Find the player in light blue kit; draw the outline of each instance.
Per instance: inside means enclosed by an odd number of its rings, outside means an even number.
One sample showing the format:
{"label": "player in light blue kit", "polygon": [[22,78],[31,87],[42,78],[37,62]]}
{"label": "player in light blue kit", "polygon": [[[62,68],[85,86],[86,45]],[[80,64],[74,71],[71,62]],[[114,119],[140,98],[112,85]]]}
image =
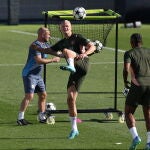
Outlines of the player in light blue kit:
{"label": "player in light blue kit", "polygon": [[[59,57],[55,57],[51,59],[46,59],[46,55],[44,53],[33,50],[30,45],[29,50],[29,52],[27,61],[25,66],[23,69],[22,74],[24,86],[25,95],[21,103],[17,121],[17,124],[22,126],[23,125],[27,125],[31,123],[24,119],[24,115],[29,103],[33,98],[34,97],[34,93],[37,93],[38,97],[39,122],[44,123],[46,122],[45,110],[45,106],[47,94],[45,89],[45,85],[42,77],[43,65],[44,64],[55,62],[59,62],[60,60],[60,58]],[[48,43],[48,41],[50,37],[50,32],[47,28],[43,27],[42,27],[38,29],[38,36],[37,40],[33,42],[36,45],[41,48],[49,48],[50,46]]]}

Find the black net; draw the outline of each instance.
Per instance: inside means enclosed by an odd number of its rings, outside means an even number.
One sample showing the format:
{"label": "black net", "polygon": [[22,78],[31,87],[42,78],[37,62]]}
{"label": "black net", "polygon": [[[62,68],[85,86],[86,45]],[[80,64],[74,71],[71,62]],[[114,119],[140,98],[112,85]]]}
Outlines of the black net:
{"label": "black net", "polygon": [[[106,20],[70,20],[72,24],[73,32],[73,33],[80,34],[86,38],[91,40],[92,41],[99,40],[105,47],[106,45],[106,41],[109,34],[115,22],[115,20],[108,20],[104,19]],[[55,19],[49,18],[47,21],[47,26],[49,29],[51,33],[51,41],[50,39],[51,44],[54,44],[62,38],[63,38],[61,33],[59,29],[59,25],[61,21],[61,19]]]}

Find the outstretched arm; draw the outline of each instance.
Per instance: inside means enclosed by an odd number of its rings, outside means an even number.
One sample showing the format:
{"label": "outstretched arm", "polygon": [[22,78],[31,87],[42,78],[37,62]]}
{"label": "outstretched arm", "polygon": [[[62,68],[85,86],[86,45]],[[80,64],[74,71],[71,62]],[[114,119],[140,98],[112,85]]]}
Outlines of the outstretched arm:
{"label": "outstretched arm", "polygon": [[64,57],[64,55],[59,51],[55,51],[50,48],[41,48],[36,45],[32,43],[30,47],[32,49],[37,51],[42,52],[46,54],[49,54],[60,57]]}
{"label": "outstretched arm", "polygon": [[46,64],[55,62],[59,62],[60,60],[60,58],[58,57],[54,57],[50,59],[45,58],[41,58],[41,55],[38,55],[34,57],[35,61],[39,64]]}

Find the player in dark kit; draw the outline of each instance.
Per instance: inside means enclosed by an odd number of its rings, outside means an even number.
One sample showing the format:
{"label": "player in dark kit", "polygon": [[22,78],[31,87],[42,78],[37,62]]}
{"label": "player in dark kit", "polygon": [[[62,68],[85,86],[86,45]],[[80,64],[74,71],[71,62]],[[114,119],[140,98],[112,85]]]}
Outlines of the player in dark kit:
{"label": "player in dark kit", "polygon": [[89,59],[88,55],[92,54],[95,50],[96,49],[93,43],[88,40],[80,35],[72,33],[72,27],[70,21],[66,20],[63,20],[60,25],[60,29],[63,35],[64,35],[64,39],[63,39],[58,42],[53,46],[51,48],[43,49],[39,48],[34,45],[33,46],[34,49],[46,53],[54,55],[61,57],[65,57],[66,60],[68,64],[67,66],[60,66],[61,69],[70,71],[71,72],[69,78],[67,86],[67,92],[68,96],[67,97],[67,101],[72,130],[71,131],[68,138],[73,139],[80,134],[79,133],[77,126],[77,114],[76,101],[81,84],[83,81],[88,71],[89,67]]}
{"label": "player in dark kit", "polygon": [[132,49],[124,53],[124,64],[123,75],[124,83],[125,87],[127,87],[129,82],[128,81],[129,73],[131,76],[131,86],[128,94],[126,98],[125,107],[125,118],[127,126],[132,136],[133,140],[129,149],[130,150],[135,150],[137,146],[141,141],[141,139],[138,134],[135,123],[134,112],[135,112],[138,105],[142,105],[145,121],[147,132],[147,142],[145,150],[150,150],[150,49],[144,48],[142,46],[142,37],[140,34],[136,33],[131,35],[130,41],[132,48]]}

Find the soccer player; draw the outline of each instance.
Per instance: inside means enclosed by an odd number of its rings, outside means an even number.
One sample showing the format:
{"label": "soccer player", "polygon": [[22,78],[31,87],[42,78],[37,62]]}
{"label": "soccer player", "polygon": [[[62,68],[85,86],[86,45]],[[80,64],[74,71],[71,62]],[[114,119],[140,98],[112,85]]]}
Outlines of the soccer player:
{"label": "soccer player", "polygon": [[142,47],[142,38],[141,34],[137,33],[131,34],[130,41],[132,49],[124,53],[124,62],[123,75],[124,83],[125,87],[127,87],[129,82],[128,83],[129,75],[131,76],[131,86],[128,94],[126,98],[125,107],[125,118],[127,126],[128,127],[133,139],[130,147],[129,150],[135,150],[138,144],[140,144],[141,140],[141,139],[138,134],[136,126],[136,121],[134,117],[134,114],[138,105],[142,105],[146,128],[147,130],[147,142],[145,150],[150,150],[150,49]]}
{"label": "soccer player", "polygon": [[[26,110],[28,106],[30,101],[32,100],[34,96],[34,92],[37,93],[38,97],[38,100],[39,120],[41,123],[45,123],[47,118],[46,119],[45,110],[45,106],[47,94],[45,89],[45,85],[43,79],[41,75],[42,74],[43,64],[46,64],[54,62],[59,62],[60,60],[60,58],[59,57],[55,57],[51,59],[46,59],[46,54],[33,50],[30,46],[29,49],[28,58],[25,66],[23,69],[22,74],[24,86],[25,95],[21,103],[17,121],[18,125],[29,125],[27,124],[31,123],[24,119],[24,115]],[[49,48],[50,46],[48,43],[49,37],[50,39],[50,32],[47,28],[43,27],[42,27],[38,29],[38,35],[37,40],[33,42],[33,43],[39,47],[44,48]]]}
{"label": "soccer player", "polygon": [[[61,66],[61,69],[71,71],[68,81],[67,88],[67,101],[69,113],[69,115],[71,123],[71,131],[68,137],[69,139],[73,139],[80,134],[79,133],[77,126],[77,114],[76,101],[80,87],[88,71],[89,67],[89,59],[88,55],[92,54],[95,50],[95,48],[94,44],[82,36],[78,34],[74,34],[72,31],[72,26],[70,21],[66,20],[63,20],[60,25],[60,29],[62,33],[64,36],[64,38],[58,42],[49,49],[45,49],[45,50],[39,48],[34,45],[33,46],[34,49],[36,50],[43,51],[50,54],[62,57],[62,55],[63,54],[65,58],[66,58],[69,65],[67,66]],[[59,50],[60,52],[61,50],[62,54],[59,54],[58,53]]]}

